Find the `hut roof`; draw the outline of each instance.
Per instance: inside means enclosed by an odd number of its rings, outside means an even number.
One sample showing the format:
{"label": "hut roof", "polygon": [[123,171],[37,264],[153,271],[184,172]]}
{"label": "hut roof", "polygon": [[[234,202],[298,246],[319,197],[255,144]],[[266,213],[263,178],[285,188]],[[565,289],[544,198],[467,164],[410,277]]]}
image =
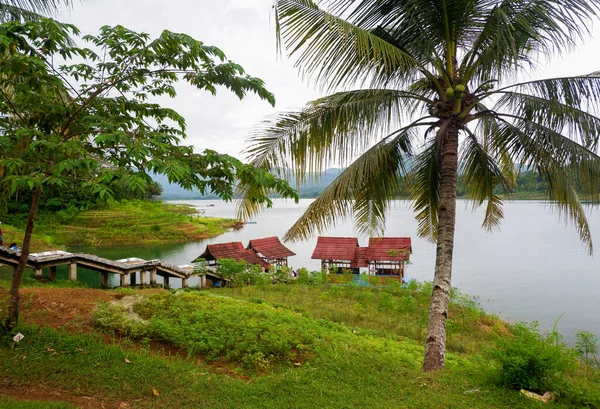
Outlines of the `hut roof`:
{"label": "hut roof", "polygon": [[408,259],[411,252],[412,254],[411,237],[370,237],[369,242],[367,256],[366,256],[369,261],[404,261]]}
{"label": "hut roof", "polygon": [[354,257],[351,263],[351,267],[368,267],[369,265],[367,257],[367,255],[369,248],[367,247],[356,247]]}
{"label": "hut roof", "polygon": [[217,260],[219,259],[230,258],[238,261],[243,260],[250,264],[256,264],[265,265],[266,263],[251,250],[246,250],[241,242],[228,242],[230,243],[209,244],[204,252],[197,258],[213,259]]}
{"label": "hut roof", "polygon": [[296,255],[295,253],[290,250],[282,244],[277,236],[270,237],[250,240],[247,248],[252,249],[257,253],[259,253],[263,256],[270,259],[280,259]]}
{"label": "hut roof", "polygon": [[311,258],[313,259],[330,260],[345,260],[352,261],[355,257],[356,248],[359,246],[357,238],[345,237],[336,237],[318,236],[317,244]]}

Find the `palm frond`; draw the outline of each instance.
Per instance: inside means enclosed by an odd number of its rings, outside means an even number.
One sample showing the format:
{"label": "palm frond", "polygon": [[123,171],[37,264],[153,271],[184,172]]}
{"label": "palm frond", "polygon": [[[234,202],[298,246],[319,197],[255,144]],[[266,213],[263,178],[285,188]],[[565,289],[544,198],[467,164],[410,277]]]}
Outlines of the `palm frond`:
{"label": "palm frond", "polygon": [[438,160],[438,154],[435,141],[431,141],[420,154],[415,157],[410,177],[410,181],[414,203],[414,207],[418,224],[417,234],[432,241],[437,240],[437,231],[439,210],[440,192],[440,184],[441,178]]}
{"label": "palm frond", "polygon": [[480,144],[476,136],[467,130],[467,136],[463,144],[460,173],[464,177],[466,185],[469,187],[469,196],[473,201],[474,208],[486,203],[486,211],[483,223],[483,227],[490,231],[499,226],[503,216],[502,201],[498,194],[494,193],[499,187],[503,193],[509,193],[513,187],[510,182],[506,177],[502,169],[496,163],[493,156],[489,154],[486,148]]}
{"label": "palm frond", "polygon": [[600,195],[598,188],[600,181],[600,157],[567,137],[541,125],[527,121],[520,121],[516,118],[511,118],[513,122],[508,122],[506,118],[499,116],[501,123],[492,137],[495,145],[499,151],[505,150],[512,155],[515,161],[538,169],[547,180],[549,188],[548,194],[550,200],[567,222],[573,223],[583,243],[588,246],[588,252],[592,252],[591,233],[577,191],[580,186],[587,199],[597,203],[600,201]]}
{"label": "palm frond", "polygon": [[5,22],[17,20],[32,21],[38,20],[43,17],[40,14],[24,9],[14,6],[5,4],[0,4],[0,22]]}
{"label": "palm frond", "polygon": [[320,10],[314,2],[306,0],[278,0],[275,5],[278,40],[290,55],[298,54],[296,65],[301,66],[304,75],[314,80],[325,88],[330,90],[342,86],[353,85],[357,83],[370,81],[371,86],[379,87],[393,83],[399,84],[412,82],[423,68],[417,60],[406,51],[392,45],[372,33],[333,15]]}
{"label": "palm frond", "polygon": [[383,231],[386,211],[388,203],[400,193],[401,185],[406,173],[405,163],[411,153],[408,149],[411,145],[410,139],[416,137],[413,128],[409,128],[397,134],[391,135],[368,150],[340,174],[308,208],[295,224],[285,233],[284,240],[294,241],[307,239],[315,230],[319,232],[324,231],[341,219],[347,219],[354,215],[356,229],[362,234],[375,234]]}
{"label": "palm frond", "polygon": [[598,137],[600,134],[600,118],[589,112],[583,110],[572,105],[563,103],[556,99],[530,95],[520,93],[503,91],[501,97],[496,104],[495,109],[500,111],[504,110],[518,113],[518,115],[532,122],[543,124],[547,127],[557,132],[568,134],[572,138],[579,140],[580,144],[594,151],[598,149]]}
{"label": "palm frond", "polygon": [[3,0],[0,4],[0,22],[19,20],[31,21],[40,19],[43,15],[50,16],[55,15],[57,10],[63,6],[68,6],[72,5],[72,1],[68,0]]}
{"label": "palm frond", "polygon": [[[553,78],[520,83],[504,87],[496,92],[503,93],[513,93],[502,98],[498,103],[503,103],[514,109],[519,109],[518,114],[522,115],[521,110],[548,126],[561,132],[558,128],[562,124],[567,132],[575,132],[584,146],[594,150],[598,149],[598,116],[600,112],[600,72],[595,72],[584,76]],[[532,97],[519,96],[527,93]],[[539,100],[533,100],[536,95]],[[547,100],[545,105],[541,100]]]}
{"label": "palm frond", "polygon": [[505,0],[500,2],[494,1],[487,2],[487,10],[482,14],[480,26],[474,25],[472,34],[473,40],[462,66],[466,80],[476,77],[483,81],[492,78],[500,80],[507,74],[511,76],[515,69],[527,66],[534,66],[540,61],[539,55],[561,54],[574,48],[578,42],[590,33],[591,19],[598,15],[600,0],[565,0],[560,2],[553,0]]}
{"label": "palm frond", "polygon": [[286,170],[297,176],[300,183],[305,172],[318,172],[332,164],[342,165],[347,163],[374,143],[380,136],[398,128],[405,113],[411,110],[424,99],[420,95],[403,91],[374,89],[338,93],[311,102],[301,111],[279,113],[271,117],[253,129],[248,139],[248,148],[244,151],[253,165],[269,169]]}

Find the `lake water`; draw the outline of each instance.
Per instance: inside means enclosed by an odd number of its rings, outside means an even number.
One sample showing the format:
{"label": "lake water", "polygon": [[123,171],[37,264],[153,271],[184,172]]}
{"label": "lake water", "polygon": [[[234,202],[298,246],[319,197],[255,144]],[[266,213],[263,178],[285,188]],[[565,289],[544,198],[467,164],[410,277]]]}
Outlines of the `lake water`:
{"label": "lake water", "polygon": [[[485,309],[511,321],[538,321],[542,329],[549,329],[558,318],[559,330],[571,344],[578,330],[588,330],[600,336],[600,267],[599,256],[589,256],[574,229],[560,221],[558,215],[542,202],[520,201],[504,204],[505,219],[497,232],[489,233],[482,229],[483,209],[473,211],[466,201],[458,201],[452,284],[463,292],[478,298]],[[133,247],[73,248],[68,250],[86,252],[114,259],[129,257],[139,257],[145,259],[161,259],[177,264],[189,263],[204,251],[207,244],[220,242],[241,241],[245,247],[250,239],[277,235],[281,237],[303,212],[312,200],[306,199],[297,204],[290,201],[276,201],[274,207],[263,212],[254,220],[257,224],[247,224],[244,228],[199,242],[156,246]],[[420,281],[432,281],[435,259],[435,245],[416,236],[417,223],[408,201],[397,201],[390,210],[385,235],[390,236],[412,236],[413,252],[407,275]],[[289,264],[295,268],[304,267],[315,270],[320,269],[320,261],[310,259],[318,237],[316,233],[309,241],[285,244],[298,255],[290,258]],[[235,204],[212,200],[204,200],[174,202],[190,204],[205,212],[207,216],[235,218]],[[588,217],[594,242],[600,250],[600,214],[598,209],[592,209]],[[356,236],[349,220],[321,234],[335,236]],[[97,273],[83,273],[79,275],[99,282]],[[359,237],[360,245],[367,245],[368,238]],[[180,280],[171,280],[176,287]],[[190,280],[190,285],[196,285],[195,281]]]}

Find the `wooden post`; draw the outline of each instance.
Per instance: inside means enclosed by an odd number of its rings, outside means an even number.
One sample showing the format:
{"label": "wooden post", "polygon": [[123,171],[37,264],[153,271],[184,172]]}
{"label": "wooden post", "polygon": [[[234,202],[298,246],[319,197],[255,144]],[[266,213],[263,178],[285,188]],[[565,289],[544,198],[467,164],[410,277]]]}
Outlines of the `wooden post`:
{"label": "wooden post", "polygon": [[120,277],[120,283],[121,287],[125,287],[128,286],[128,274],[121,274]]}
{"label": "wooden post", "polygon": [[101,287],[104,288],[108,288],[109,286],[109,273],[105,271],[102,271],[101,274]]}
{"label": "wooden post", "polygon": [[157,271],[155,267],[154,269],[150,270],[150,284],[152,285],[156,285],[157,283]]}
{"label": "wooden post", "polygon": [[182,278],[182,288],[187,288],[188,286],[188,278]]}
{"label": "wooden post", "polygon": [[77,281],[77,264],[75,263],[70,263],[69,266],[69,280]]}
{"label": "wooden post", "polygon": [[169,289],[170,288],[169,285],[169,277],[170,276],[166,275],[164,277],[164,287],[165,289]]}
{"label": "wooden post", "polygon": [[134,272],[130,273],[130,284],[131,286],[135,286],[136,285],[137,277],[137,272]]}
{"label": "wooden post", "polygon": [[202,288],[206,288],[207,284],[206,278],[206,274],[202,274],[200,277],[200,287]]}
{"label": "wooden post", "polygon": [[34,269],[34,278],[37,279],[41,279],[42,277],[42,269]]}
{"label": "wooden post", "polygon": [[56,272],[57,268],[56,266],[53,266],[49,267],[49,273],[48,277],[49,281],[55,281],[56,279]]}
{"label": "wooden post", "polygon": [[145,270],[141,271],[140,272],[140,284],[143,288],[147,283],[147,271]]}

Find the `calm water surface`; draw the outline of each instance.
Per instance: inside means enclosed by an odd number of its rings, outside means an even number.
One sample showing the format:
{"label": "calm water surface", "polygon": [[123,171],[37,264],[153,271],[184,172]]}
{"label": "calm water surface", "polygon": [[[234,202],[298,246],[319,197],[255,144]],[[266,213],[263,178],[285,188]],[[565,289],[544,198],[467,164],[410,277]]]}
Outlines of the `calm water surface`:
{"label": "calm water surface", "polygon": [[[483,210],[473,211],[467,202],[458,201],[452,284],[465,293],[478,297],[484,308],[512,321],[539,321],[541,329],[549,329],[559,317],[558,328],[571,343],[577,330],[588,330],[600,336],[600,298],[597,294],[600,287],[600,263],[597,256],[589,256],[573,227],[567,226],[559,220],[558,215],[542,202],[521,201],[504,204],[505,219],[497,232],[489,233],[482,229]],[[201,254],[209,243],[240,241],[245,245],[251,239],[276,235],[281,237],[303,212],[312,200],[303,200],[299,203],[276,201],[274,208],[266,210],[255,219],[256,224],[248,224],[241,230],[227,232],[221,236],[194,243],[139,247],[73,248],[68,250],[88,252],[113,259],[135,257],[146,259],[161,259],[177,264],[186,264]],[[417,225],[409,202],[397,201],[389,213],[385,234],[389,236],[411,236],[413,241],[412,264],[407,267],[407,275],[421,281],[432,281],[435,260],[435,245],[416,236]],[[294,268],[305,267],[316,270],[320,268],[320,262],[310,258],[317,241],[317,233],[309,241],[285,244],[297,254],[288,261]],[[235,218],[235,204],[205,200],[175,202],[190,204],[205,212],[207,216]],[[594,208],[588,216],[594,242],[600,249],[600,212]],[[321,234],[337,236],[355,236],[351,220],[340,224]],[[81,274],[93,280],[99,281],[95,273]],[[359,238],[361,246],[367,244],[367,238]],[[180,280],[172,280],[176,287]],[[190,285],[198,284],[190,279]]]}

